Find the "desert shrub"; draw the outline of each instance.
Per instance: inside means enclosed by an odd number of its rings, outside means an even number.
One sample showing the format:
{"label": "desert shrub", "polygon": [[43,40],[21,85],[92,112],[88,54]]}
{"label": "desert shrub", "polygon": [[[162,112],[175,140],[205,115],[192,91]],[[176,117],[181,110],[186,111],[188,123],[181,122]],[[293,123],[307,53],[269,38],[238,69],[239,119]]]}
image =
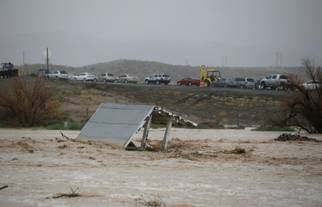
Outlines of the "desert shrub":
{"label": "desert shrub", "polygon": [[89,89],[94,89],[98,90],[105,91],[109,88],[109,86],[104,84],[99,84],[95,82],[92,82],[84,84],[84,88]]}
{"label": "desert shrub", "polygon": [[7,81],[1,88],[0,91],[0,115],[2,120],[4,120],[8,123],[19,126],[26,127],[38,125],[44,125],[49,120],[55,119],[59,119],[62,114],[59,110],[59,102],[55,100],[56,96],[56,88],[48,84],[44,79],[40,78],[33,78],[17,77]]}
{"label": "desert shrub", "polygon": [[[288,99],[286,102],[287,113],[286,117],[283,121],[285,125],[292,126],[296,126],[301,128],[305,130],[310,133],[322,133],[322,87],[316,87],[312,89],[308,90],[302,85],[302,81],[300,77],[295,77],[292,81],[292,85],[296,88],[296,92],[293,97]],[[322,75],[321,66],[315,66],[310,59],[305,59],[303,62],[307,75],[310,80],[318,81],[322,84]]]}

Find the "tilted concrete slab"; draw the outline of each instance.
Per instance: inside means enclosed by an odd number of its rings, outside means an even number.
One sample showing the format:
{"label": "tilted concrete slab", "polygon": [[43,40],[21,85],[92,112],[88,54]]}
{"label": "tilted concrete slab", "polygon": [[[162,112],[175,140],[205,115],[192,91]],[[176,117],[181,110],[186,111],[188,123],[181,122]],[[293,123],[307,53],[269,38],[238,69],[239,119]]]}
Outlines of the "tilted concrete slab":
{"label": "tilted concrete slab", "polygon": [[144,126],[146,118],[151,115],[155,107],[151,105],[130,105],[120,104],[106,103],[100,105],[96,111],[80,132],[79,138],[91,139],[102,140],[106,140],[110,143],[126,148],[129,143],[131,142],[131,138]]}
{"label": "tilted concrete slab", "polygon": [[134,135],[139,132],[140,129],[144,127],[145,124],[148,117],[152,116],[152,112],[155,115],[162,115],[171,118],[174,122],[179,123],[184,123],[190,126],[197,126],[197,124],[171,112],[160,107],[152,105],[138,105],[106,103],[100,105],[92,116],[86,124],[82,129],[80,133],[79,138],[99,140],[103,140],[116,145],[126,148],[131,142]]}

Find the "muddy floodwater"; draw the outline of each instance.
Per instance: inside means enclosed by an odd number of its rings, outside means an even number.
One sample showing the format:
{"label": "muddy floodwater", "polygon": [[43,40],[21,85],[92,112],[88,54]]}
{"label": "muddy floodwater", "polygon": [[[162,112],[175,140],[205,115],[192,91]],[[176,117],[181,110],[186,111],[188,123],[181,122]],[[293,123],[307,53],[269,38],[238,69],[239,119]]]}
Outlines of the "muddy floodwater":
{"label": "muddy floodwater", "polygon": [[[0,188],[7,185],[8,187],[0,190],[0,206],[121,206],[174,206],[178,207],[191,206],[322,206],[322,143],[309,141],[291,141],[283,142],[273,141],[283,132],[258,132],[247,130],[211,130],[175,129],[171,131],[172,138],[168,153],[148,151],[127,151],[100,141],[74,140],[79,131],[63,131],[65,135],[72,139],[63,138],[59,131],[50,130],[28,130],[0,129]],[[163,129],[152,129],[150,136],[150,145],[157,145],[163,134]],[[322,135],[305,135],[318,140],[322,140]]]}

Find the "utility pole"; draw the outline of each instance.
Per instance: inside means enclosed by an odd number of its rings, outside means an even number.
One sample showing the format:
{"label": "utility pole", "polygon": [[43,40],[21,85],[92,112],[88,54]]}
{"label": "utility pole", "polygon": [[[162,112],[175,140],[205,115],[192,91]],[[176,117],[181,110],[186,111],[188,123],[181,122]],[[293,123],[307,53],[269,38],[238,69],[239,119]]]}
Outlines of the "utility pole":
{"label": "utility pole", "polygon": [[275,67],[278,67],[279,65],[279,54],[277,51],[275,54]]}
{"label": "utility pole", "polygon": [[22,54],[22,61],[24,67],[25,64],[25,51],[23,51]]}
{"label": "utility pole", "polygon": [[276,67],[280,67],[280,69],[283,65],[283,53],[278,51],[278,52],[275,53],[275,57]]}
{"label": "utility pole", "polygon": [[284,53],[280,52],[280,67],[283,67],[283,54]]}
{"label": "utility pole", "polygon": [[23,69],[23,73],[27,74],[26,73],[25,62],[25,52],[23,49],[22,54],[22,59]]}
{"label": "utility pole", "polygon": [[49,71],[49,60],[48,47],[46,49],[46,70]]}
{"label": "utility pole", "polygon": [[228,64],[228,56],[222,56],[222,67],[226,67]]}

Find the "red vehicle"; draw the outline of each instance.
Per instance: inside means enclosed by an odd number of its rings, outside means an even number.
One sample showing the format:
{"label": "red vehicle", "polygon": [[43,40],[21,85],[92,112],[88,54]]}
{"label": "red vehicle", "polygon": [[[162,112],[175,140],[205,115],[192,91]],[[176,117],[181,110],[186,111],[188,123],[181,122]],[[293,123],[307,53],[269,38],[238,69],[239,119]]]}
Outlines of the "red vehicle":
{"label": "red vehicle", "polygon": [[198,86],[200,85],[200,81],[199,79],[185,78],[183,79],[182,79],[178,81],[177,80],[177,85],[182,85],[191,86],[193,85]]}

